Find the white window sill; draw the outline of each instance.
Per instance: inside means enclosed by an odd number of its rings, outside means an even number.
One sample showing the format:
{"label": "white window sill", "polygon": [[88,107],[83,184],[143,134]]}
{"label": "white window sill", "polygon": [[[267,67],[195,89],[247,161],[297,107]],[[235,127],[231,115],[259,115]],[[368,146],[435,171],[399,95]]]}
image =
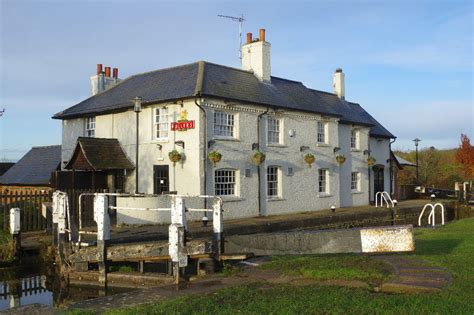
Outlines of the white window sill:
{"label": "white window sill", "polygon": [[154,139],[153,138],[152,143],[167,143],[169,142],[169,138],[159,138],[158,139]]}
{"label": "white window sill", "polygon": [[351,152],[359,152],[362,150],[355,148],[351,148]]}
{"label": "white window sill", "polygon": [[331,146],[327,143],[317,143],[316,146],[319,147],[329,147]]}
{"label": "white window sill", "polygon": [[223,202],[237,202],[242,201],[245,199],[237,196],[217,196],[221,198]]}
{"label": "white window sill", "polygon": [[356,190],[352,190],[351,193],[352,194],[363,194],[363,192],[361,191]]}
{"label": "white window sill", "polygon": [[271,197],[266,199],[268,203],[269,202],[278,201],[282,201],[286,200],[286,199],[279,197]]}
{"label": "white window sill", "polygon": [[283,148],[287,147],[287,145],[275,143],[274,143],[267,144],[267,147],[274,147]]}
{"label": "white window sill", "polygon": [[220,141],[227,141],[236,142],[240,142],[240,139],[236,138],[228,137],[220,137],[216,136],[211,140]]}
{"label": "white window sill", "polygon": [[332,197],[332,195],[328,193],[320,193],[317,195],[321,198],[325,198]]}

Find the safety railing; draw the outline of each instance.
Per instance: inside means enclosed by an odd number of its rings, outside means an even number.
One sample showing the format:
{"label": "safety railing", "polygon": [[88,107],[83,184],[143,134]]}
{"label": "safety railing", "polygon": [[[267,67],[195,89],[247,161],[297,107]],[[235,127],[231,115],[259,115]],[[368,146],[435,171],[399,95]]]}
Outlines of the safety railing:
{"label": "safety railing", "polygon": [[428,224],[431,224],[434,228],[436,223],[435,224],[436,208],[439,206],[441,210],[441,224],[444,225],[445,223],[445,216],[444,214],[445,210],[444,205],[440,203],[433,204],[427,203],[423,208],[419,216],[418,221],[418,226],[421,226],[421,221],[424,213],[427,208],[430,208],[431,210],[428,216]]}
{"label": "safety railing", "polygon": [[[384,191],[382,192],[377,192],[375,196],[375,206],[378,207],[383,207],[383,203],[385,200],[386,206],[387,208],[394,207],[395,207],[395,203],[394,202],[388,193],[389,192]],[[379,204],[379,200],[380,198],[380,202]]]}

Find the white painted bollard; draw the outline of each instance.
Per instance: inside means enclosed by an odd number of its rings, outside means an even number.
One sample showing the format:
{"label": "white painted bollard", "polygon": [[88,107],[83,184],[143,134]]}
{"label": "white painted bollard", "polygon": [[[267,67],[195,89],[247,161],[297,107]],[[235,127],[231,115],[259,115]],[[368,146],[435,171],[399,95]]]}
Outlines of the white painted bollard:
{"label": "white painted bollard", "polygon": [[99,284],[106,288],[107,284],[107,274],[108,270],[107,255],[107,248],[108,242],[110,238],[110,219],[108,211],[109,207],[108,196],[104,194],[96,194],[94,198],[94,220],[97,224],[97,258],[99,270],[99,279],[98,277]]}
{"label": "white painted bollard", "polygon": [[187,222],[185,213],[186,209],[185,204],[185,200],[181,197],[177,196],[173,196],[171,202],[171,224],[178,224],[184,226],[185,230],[188,230]]}
{"label": "white painted bollard", "polygon": [[21,216],[21,213],[19,208],[14,208],[10,209],[10,232],[14,241],[15,247],[15,256],[18,257],[20,253],[21,245],[21,224],[20,220]]}
{"label": "white painted bollard", "polygon": [[20,222],[20,209],[18,208],[14,208],[10,209],[10,233],[14,235],[17,234],[19,234],[21,229]]}
{"label": "white painted bollard", "polygon": [[97,240],[99,241],[110,240],[110,219],[108,211],[108,197],[104,194],[97,194],[94,198],[94,220],[97,224]]}
{"label": "white painted bollard", "polygon": [[217,250],[216,254],[219,255],[221,254],[223,250],[223,246],[222,242],[223,240],[222,236],[223,230],[223,226],[222,205],[222,200],[218,198],[217,197],[214,201],[213,206],[213,228],[214,238],[216,249]]}

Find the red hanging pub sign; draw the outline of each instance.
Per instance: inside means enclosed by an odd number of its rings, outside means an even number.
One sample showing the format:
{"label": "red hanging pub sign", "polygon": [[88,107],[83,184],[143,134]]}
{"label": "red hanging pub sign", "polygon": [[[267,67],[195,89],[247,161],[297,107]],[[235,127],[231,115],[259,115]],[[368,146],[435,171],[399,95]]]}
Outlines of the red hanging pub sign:
{"label": "red hanging pub sign", "polygon": [[182,110],[179,115],[179,120],[176,122],[172,122],[171,125],[171,130],[174,131],[185,131],[189,129],[194,129],[195,127],[195,121],[193,120],[188,120],[187,117],[187,112],[186,110]]}

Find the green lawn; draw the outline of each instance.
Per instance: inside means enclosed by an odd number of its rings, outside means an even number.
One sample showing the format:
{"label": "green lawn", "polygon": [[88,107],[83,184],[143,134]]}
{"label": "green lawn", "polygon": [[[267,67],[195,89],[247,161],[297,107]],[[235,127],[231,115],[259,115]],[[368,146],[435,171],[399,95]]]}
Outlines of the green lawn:
{"label": "green lawn", "polygon": [[[376,293],[369,289],[340,287],[314,284],[305,286],[254,284],[224,289],[208,295],[182,297],[154,304],[150,304],[137,307],[110,311],[106,314],[188,314],[192,313],[203,314],[232,314],[236,313],[253,314],[266,314],[270,313],[283,314],[368,314],[474,314],[474,219],[466,219],[451,223],[441,228],[416,230],[416,253],[404,255],[422,260],[430,264],[447,268],[453,276],[453,284],[439,293],[429,294],[390,294]],[[277,258],[265,268],[272,268],[286,274],[299,275],[318,280],[333,279],[345,279],[360,280],[370,283],[376,282],[387,278],[386,266],[375,261],[369,256],[345,255],[326,256],[284,257]]]}

